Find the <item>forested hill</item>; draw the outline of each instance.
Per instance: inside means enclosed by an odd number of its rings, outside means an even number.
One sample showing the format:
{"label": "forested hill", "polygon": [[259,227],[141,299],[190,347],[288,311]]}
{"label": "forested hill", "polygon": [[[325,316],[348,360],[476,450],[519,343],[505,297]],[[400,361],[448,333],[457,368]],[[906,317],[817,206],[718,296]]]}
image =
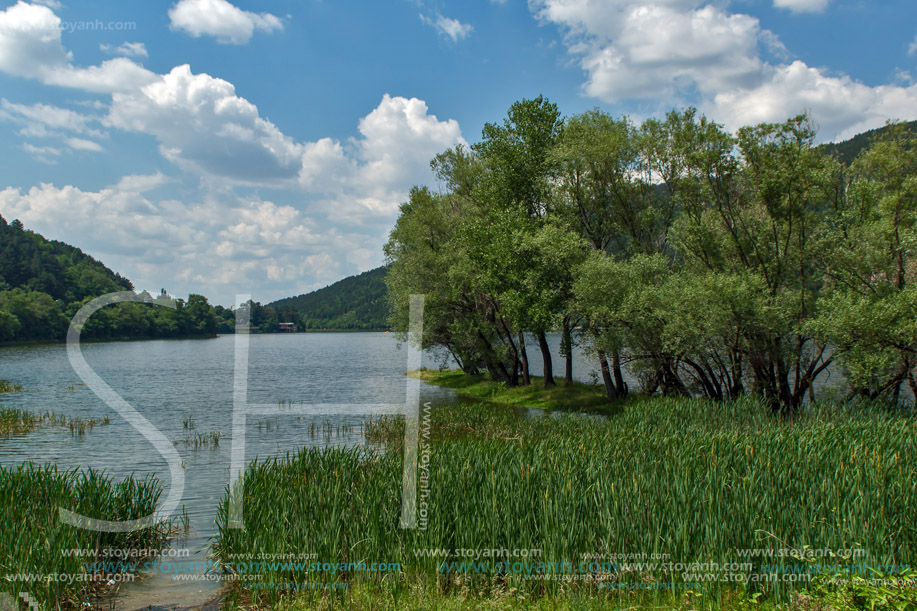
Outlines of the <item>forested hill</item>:
{"label": "forested hill", "polygon": [[381,267],[339,281],[329,286],[307,294],[282,299],[269,304],[269,308],[295,316],[299,328],[309,330],[313,329],[338,330],[379,330],[388,328],[387,317],[388,311],[386,286],[384,280],[387,268]]}
{"label": "forested hill", "polygon": [[0,216],[0,292],[18,288],[27,291],[37,291],[49,295],[52,299],[72,302],[114,291],[133,290],[132,283],[77,248],[58,241],[49,241],[39,234],[26,230],[18,220],[9,223]]}
{"label": "forested hill", "polygon": [[[888,131],[889,127],[884,125],[884,127],[871,130],[861,133],[848,140],[838,143],[832,143],[826,144],[821,147],[823,151],[835,157],[844,164],[848,165],[870,144],[871,140],[884,134]],[[908,129],[917,133],[917,120],[904,123]]]}
{"label": "forested hill", "polygon": [[[17,219],[9,223],[0,215],[0,342],[59,341],[64,339],[72,317],[83,304],[94,298],[109,293],[134,289],[132,283],[76,247],[57,241],[50,241],[39,234],[25,229]],[[233,315],[231,311],[212,307],[201,295],[190,295],[187,301],[176,299],[174,309],[138,303],[121,304],[107,307],[94,314],[83,330],[83,337],[94,339],[213,336],[217,331],[232,331]]]}

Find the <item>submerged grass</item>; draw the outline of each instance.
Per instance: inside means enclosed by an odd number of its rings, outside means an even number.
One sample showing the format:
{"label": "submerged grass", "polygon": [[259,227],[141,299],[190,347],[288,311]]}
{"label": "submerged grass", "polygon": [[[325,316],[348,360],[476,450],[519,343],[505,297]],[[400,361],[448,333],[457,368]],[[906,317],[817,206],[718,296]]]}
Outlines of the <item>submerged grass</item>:
{"label": "submerged grass", "polygon": [[0,393],[4,393],[21,392],[23,388],[20,384],[16,384],[11,382],[7,380],[0,380]]}
{"label": "submerged grass", "polygon": [[[38,426],[47,424],[56,425],[66,425],[74,421],[63,415],[50,412],[40,414],[21,409],[2,407],[0,411],[0,438],[7,437],[13,434],[26,433],[35,430]],[[108,423],[107,416],[104,423]]]}
{"label": "submerged grass", "polygon": [[34,413],[21,409],[0,407],[0,439],[15,434],[31,432],[41,425],[59,425],[68,427],[72,436],[81,437],[87,433],[92,431],[95,427],[110,424],[110,420],[108,416],[98,419],[84,419],[77,417],[68,417],[64,415],[48,412],[42,414]]}
{"label": "submerged grass", "polygon": [[97,567],[91,563],[153,553],[162,548],[168,524],[127,533],[103,533],[75,528],[60,521],[58,510],[62,508],[90,517],[111,520],[139,519],[153,513],[162,492],[161,484],[152,477],[139,479],[131,477],[117,482],[97,471],[60,471],[54,465],[42,466],[27,463],[14,467],[0,467],[0,591],[19,599],[21,594],[28,593],[45,609],[73,608],[92,604],[95,596],[123,566]]}
{"label": "submerged grass", "polygon": [[100,419],[95,419],[91,418],[87,419],[79,418],[72,418],[68,419],[67,424],[70,430],[72,436],[76,436],[83,437],[87,432],[91,432],[96,426],[101,426],[111,424],[108,415]]}
{"label": "submerged grass", "polygon": [[507,406],[574,411],[582,410],[608,412],[614,411],[616,405],[609,403],[603,387],[579,382],[566,386],[560,380],[554,388],[545,388],[543,377],[531,376],[531,384],[527,386],[507,387],[505,383],[493,381],[482,375],[469,376],[458,370],[424,370],[409,371],[409,376],[418,378],[430,384],[450,388],[461,396]]}
{"label": "submerged grass", "polygon": [[180,444],[193,449],[201,449],[206,447],[215,448],[219,447],[222,436],[222,432],[214,430],[208,433],[192,432],[183,439],[173,442],[177,445]]}
{"label": "submerged grass", "polygon": [[[447,597],[499,587],[533,600],[579,594],[626,602],[626,590],[600,589],[579,570],[584,558],[607,563],[584,568],[587,577],[612,579],[619,584],[682,584],[709,579],[690,576],[684,568],[611,565],[607,561],[629,555],[637,561],[742,563],[741,576],[821,570],[793,557],[780,549],[862,549],[855,562],[874,567],[917,563],[917,425],[912,417],[888,412],[814,406],[793,422],[777,421],[751,399],[719,404],[704,400],[656,398],[636,401],[611,418],[555,413],[529,418],[495,406],[450,406],[433,411],[428,459],[421,457],[420,481],[429,483],[428,495],[421,491],[420,529],[401,529],[402,456],[398,446],[404,423],[384,418],[366,426],[367,438],[390,442],[388,452],[361,448],[306,448],[293,455],[251,464],[244,475],[244,530],[228,528],[228,494],[219,506],[216,556],[241,577],[236,586],[257,603],[280,603],[297,584],[370,583],[394,597],[418,582]],[[691,588],[716,606],[737,593],[778,604],[799,588],[778,578],[735,585],[715,570],[713,581]],[[233,559],[246,554],[308,554],[321,564],[233,566]],[[479,566],[449,553],[457,550],[500,550]],[[525,558],[514,557],[512,550],[538,550]],[[246,588],[242,585],[255,575],[262,585]],[[320,588],[299,597],[322,597]],[[371,563],[396,563],[380,570]],[[529,565],[496,564],[523,560]],[[660,597],[673,594],[659,587]],[[577,581],[564,582],[571,572]]]}
{"label": "submerged grass", "polygon": [[39,421],[39,417],[25,410],[4,407],[0,409],[0,438],[19,433],[28,432],[34,429]]}

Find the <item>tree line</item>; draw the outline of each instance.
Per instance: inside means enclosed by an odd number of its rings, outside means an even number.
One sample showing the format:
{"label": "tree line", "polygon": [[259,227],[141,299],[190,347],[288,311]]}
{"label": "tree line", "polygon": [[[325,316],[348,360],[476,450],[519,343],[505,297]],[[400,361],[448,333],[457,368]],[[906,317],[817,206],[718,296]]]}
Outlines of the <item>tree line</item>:
{"label": "tree line", "polygon": [[[19,220],[8,222],[0,215],[0,342],[63,341],[75,312],[92,299],[109,293],[134,290],[133,283],[78,248],[61,242],[48,240],[38,233],[26,229]],[[251,332],[268,333],[281,331],[280,323],[293,322],[297,331],[328,329],[374,330],[386,327],[387,302],[385,297],[384,268],[378,268],[309,294],[266,305],[253,301],[238,305],[247,310]],[[190,294],[187,299],[174,299],[163,290],[156,298],[146,295],[149,300],[167,300],[175,306],[167,308],[138,302],[109,305],[97,311],[83,328],[81,337],[94,340],[205,337],[235,332],[236,310],[218,305],[213,307],[203,295]]]}
{"label": "tree line", "polygon": [[542,97],[513,103],[502,123],[486,124],[479,142],[446,150],[430,162],[441,188],[413,187],[385,248],[393,326],[406,329],[410,293],[426,294],[423,344],[444,347],[467,374],[485,372],[510,386],[531,383],[527,353],[536,345],[542,356],[545,387],[556,384],[547,332],[560,331],[565,383],[572,383],[572,347],[579,343],[597,360],[608,399],[621,399],[631,392],[622,370],[629,368],[644,392],[726,399],[748,394],[759,397],[777,413],[792,414],[816,394],[816,383],[833,363],[844,370],[853,396],[897,401],[906,387],[917,397],[917,297],[914,282],[917,271],[917,157],[914,132],[901,124],[889,124],[849,166],[815,145],[815,127],[805,114],[783,122],[743,127],[734,134],[690,108],[639,123],[597,109],[564,119],[552,102]]}

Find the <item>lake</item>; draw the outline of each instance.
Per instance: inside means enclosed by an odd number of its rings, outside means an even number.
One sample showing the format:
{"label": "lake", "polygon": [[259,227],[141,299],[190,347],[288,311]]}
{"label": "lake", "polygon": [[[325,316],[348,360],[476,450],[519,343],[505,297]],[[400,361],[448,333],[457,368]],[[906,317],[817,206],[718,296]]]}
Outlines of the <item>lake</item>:
{"label": "lake", "polygon": [[[230,453],[232,445],[234,337],[225,336],[207,340],[167,340],[83,344],[83,356],[96,373],[175,444],[184,465],[185,485],[182,503],[191,522],[187,535],[172,543],[177,553],[188,554],[183,560],[204,561],[216,530],[214,523],[217,504],[230,480]],[[108,416],[111,422],[82,436],[72,436],[69,429],[50,425],[0,442],[0,464],[15,464],[27,461],[56,463],[60,468],[97,468],[118,479],[128,475],[154,473],[168,486],[170,479],[168,464],[149,442],[91,391],[71,367],[64,344],[0,348],[0,377],[22,385],[25,392],[0,394],[0,405],[98,420]],[[405,402],[407,350],[391,333],[310,333],[250,335],[248,402],[275,405],[323,403],[401,403]],[[366,417],[355,408],[352,414],[329,416],[290,415],[248,416],[245,437],[246,461],[285,453],[310,445],[352,445],[365,443],[360,426]],[[159,573],[123,586],[117,607],[127,609],[178,603],[184,606],[201,603],[216,594],[220,583],[200,577],[180,581]],[[423,384],[420,399],[439,405],[455,400],[450,390]],[[597,371],[591,360],[577,350],[574,355],[575,378],[588,382]],[[222,433],[219,446],[190,447],[186,442],[192,434]],[[564,375],[557,334],[549,335],[556,375]],[[542,367],[537,344],[528,345],[531,373],[539,375]],[[440,354],[424,353],[424,367],[433,368],[449,362]],[[185,428],[189,418],[194,428]]]}

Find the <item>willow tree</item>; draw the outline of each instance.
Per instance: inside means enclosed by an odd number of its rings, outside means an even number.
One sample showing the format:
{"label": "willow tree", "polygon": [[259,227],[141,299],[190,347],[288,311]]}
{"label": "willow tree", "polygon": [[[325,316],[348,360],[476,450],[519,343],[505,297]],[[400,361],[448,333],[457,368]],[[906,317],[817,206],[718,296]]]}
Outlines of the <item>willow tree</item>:
{"label": "willow tree", "polygon": [[495,378],[508,381],[512,378],[507,367],[506,354],[490,320],[486,296],[474,285],[467,256],[461,247],[457,232],[464,218],[474,213],[467,200],[457,196],[432,193],[429,189],[416,187],[411,191],[409,201],[402,204],[399,218],[384,249],[390,268],[386,276],[392,314],[391,321],[395,329],[407,329],[410,295],[414,293],[426,294],[422,343],[425,347],[438,346],[445,348],[467,374],[483,368],[489,369]]}
{"label": "willow tree", "polygon": [[[540,96],[534,99],[524,99],[513,104],[502,124],[486,124],[482,133],[482,140],[472,147],[486,168],[478,190],[479,196],[493,214],[493,219],[482,219],[484,223],[507,222],[523,231],[536,232],[549,215],[551,190],[551,150],[563,125],[557,105]],[[552,318],[533,315],[517,321],[518,344],[524,354],[524,332],[531,332],[537,339],[542,356],[544,383],[546,387],[554,386],[553,361],[545,334],[553,328],[546,323]],[[538,293],[545,293],[552,279],[550,273],[533,280],[533,289]],[[506,287],[495,292],[507,292],[512,287]],[[493,277],[495,284],[501,277]],[[505,279],[507,274],[497,274]]]}
{"label": "willow tree", "polygon": [[[694,111],[670,112],[664,121],[648,120],[638,127],[625,117],[616,120],[603,111],[596,109],[567,119],[551,155],[552,183],[555,188],[554,213],[567,219],[595,250],[623,261],[635,256],[668,253],[668,233],[676,214],[675,195],[684,170],[683,132],[693,123]],[[599,321],[584,313],[609,396],[627,395],[621,369],[623,348],[609,349],[617,343],[606,341],[612,330],[603,328]],[[570,345],[570,323],[564,322],[564,343]]]}
{"label": "willow tree", "polygon": [[749,282],[760,287],[743,305],[746,315],[734,321],[736,338],[735,353],[746,361],[753,381],[753,392],[768,402],[777,413],[792,414],[812,391],[814,381],[831,362],[826,343],[808,328],[817,313],[817,300],[824,280],[816,261],[819,234],[836,196],[837,164],[813,147],[814,131],[807,117],[801,115],[781,124],[765,124],[740,129],[735,138],[723,131],[721,127],[702,118],[696,125],[686,160],[688,177],[682,179],[678,195],[681,212],[676,228],[676,244],[689,269],[731,282]]}
{"label": "willow tree", "polygon": [[897,402],[902,386],[908,385],[917,404],[917,136],[903,125],[895,124],[874,142],[852,164],[843,197],[838,197],[833,221],[823,233],[821,262],[830,281],[829,290],[823,299],[820,316],[812,327],[834,345],[838,356],[843,360],[848,380],[855,394],[873,399],[885,396]]}

